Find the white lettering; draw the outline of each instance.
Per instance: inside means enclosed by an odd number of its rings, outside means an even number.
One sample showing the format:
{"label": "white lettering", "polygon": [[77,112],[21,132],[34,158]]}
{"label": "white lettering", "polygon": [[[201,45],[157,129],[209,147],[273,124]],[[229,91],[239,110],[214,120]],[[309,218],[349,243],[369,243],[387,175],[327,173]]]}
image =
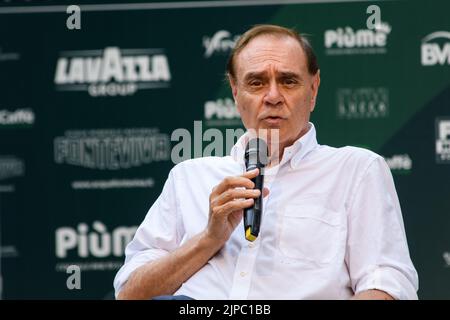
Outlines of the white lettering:
{"label": "white lettering", "polygon": [[205,48],[205,52],[204,55],[206,59],[212,56],[214,52],[227,52],[233,49],[239,37],[239,35],[234,36],[232,40],[231,35],[229,31],[223,30],[219,30],[214,34],[212,38],[208,37],[203,37],[203,44]]}
{"label": "white lettering", "polygon": [[75,29],[80,30],[81,28],[81,10],[79,6],[75,5],[71,5],[67,7],[66,12],[66,13],[71,14],[71,13],[73,14],[69,16],[66,21],[66,25],[69,30],[71,30]]}
{"label": "white lettering", "polygon": [[67,267],[66,272],[67,273],[72,275],[67,278],[66,285],[69,290],[77,289],[81,289],[81,271],[79,266],[75,265],[71,265]]}
{"label": "white lettering", "polygon": [[2,110],[0,110],[0,125],[30,125],[34,123],[35,117],[34,112],[30,109],[18,109],[14,111]]}
{"label": "white lettering", "polygon": [[94,221],[91,231],[86,223],[79,223],[76,230],[70,227],[61,227],[56,230],[56,256],[59,258],[66,258],[69,251],[77,249],[77,253],[79,257],[84,258],[91,256],[99,258],[107,257],[112,255],[118,257],[124,256],[124,251],[126,246],[132,238],[137,229],[137,226],[127,227],[121,226],[113,230],[112,235],[108,231],[106,225],[99,221]]}
{"label": "white lettering", "polygon": [[[103,55],[98,57],[62,57],[58,59],[55,74],[55,84],[60,86],[65,85],[72,85],[71,91],[74,89],[73,85],[89,84],[88,91],[91,96],[121,96],[132,95],[140,88],[149,88],[152,86],[146,86],[144,82],[161,82],[166,83],[171,80],[171,74],[168,61],[166,56],[162,54],[148,55],[127,55],[123,56],[121,50],[117,47],[108,47],[103,50]],[[64,90],[64,86],[59,89]],[[82,90],[86,90],[82,86]]]}
{"label": "white lettering", "polygon": [[421,64],[424,66],[445,65],[445,64],[450,65],[450,42],[446,42],[441,45],[437,43],[429,42],[428,41],[439,39],[450,39],[450,32],[442,31],[438,31],[432,33],[428,35],[422,39],[421,52]]}
{"label": "white lettering", "polygon": [[347,26],[344,28],[338,28],[335,30],[326,30],[324,35],[325,47],[330,48],[334,47],[341,48],[359,48],[382,47],[386,46],[387,35],[391,32],[391,27],[387,23],[383,23],[372,29],[362,29],[354,31],[351,27]]}

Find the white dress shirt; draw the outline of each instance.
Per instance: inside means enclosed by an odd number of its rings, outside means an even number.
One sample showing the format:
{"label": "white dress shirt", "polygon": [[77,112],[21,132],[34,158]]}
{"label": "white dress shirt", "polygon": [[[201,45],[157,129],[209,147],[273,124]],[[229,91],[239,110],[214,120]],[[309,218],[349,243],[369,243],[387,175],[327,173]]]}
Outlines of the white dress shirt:
{"label": "white dress shirt", "polygon": [[[271,192],[263,201],[263,213],[259,237],[252,243],[245,240],[243,222],[237,227],[224,247],[204,266],[181,286],[175,294],[182,294],[197,299],[347,299],[360,292],[370,289],[384,290],[396,299],[417,299],[418,277],[409,255],[401,210],[390,170],[382,157],[368,150],[352,147],[335,148],[317,144],[315,127],[311,124],[309,131],[286,150],[279,165],[266,170],[264,184]],[[245,172],[243,137],[233,148],[229,157],[208,157],[189,160],[176,165],[171,171],[160,196],[153,205],[126,249],[126,258],[114,281],[116,296],[133,271],[145,263],[163,257],[203,230],[207,226],[209,207],[209,196],[213,188],[228,176],[237,176]]]}

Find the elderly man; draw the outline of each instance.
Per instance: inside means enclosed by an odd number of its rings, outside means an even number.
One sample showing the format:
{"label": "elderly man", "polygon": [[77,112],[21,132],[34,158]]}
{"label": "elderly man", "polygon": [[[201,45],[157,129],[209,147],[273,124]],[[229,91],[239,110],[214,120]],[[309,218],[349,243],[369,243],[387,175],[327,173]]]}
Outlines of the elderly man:
{"label": "elderly man", "polygon": [[115,278],[116,297],[120,299],[146,299],[163,295],[177,295],[200,299],[415,299],[418,286],[417,274],[410,259],[401,211],[391,174],[383,158],[370,151],[353,147],[335,148],[317,144],[315,126],[309,120],[314,109],[320,82],[320,73],[314,52],[306,40],[293,30],[271,25],[260,25],[249,30],[238,41],[230,57],[227,70],[232,93],[246,129],[278,130],[277,153],[270,149],[271,162],[264,172],[264,210],[259,237],[252,243],[245,239],[242,226],[243,209],[250,207],[260,195],[251,179],[258,175],[258,169],[246,172],[243,156],[247,134],[239,140],[228,157],[209,157],[185,161],[172,169],[160,196],[153,205],[126,250],[126,261]]}

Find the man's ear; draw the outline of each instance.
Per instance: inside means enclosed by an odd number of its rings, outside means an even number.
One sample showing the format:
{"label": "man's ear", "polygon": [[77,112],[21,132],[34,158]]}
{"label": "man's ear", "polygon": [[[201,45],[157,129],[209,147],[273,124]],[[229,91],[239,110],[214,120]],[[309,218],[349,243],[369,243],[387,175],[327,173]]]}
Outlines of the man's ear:
{"label": "man's ear", "polygon": [[316,100],[320,84],[320,70],[318,70],[316,74],[313,76],[313,80],[311,86],[312,93],[311,97],[310,106],[310,111],[312,112],[314,110],[316,102]]}

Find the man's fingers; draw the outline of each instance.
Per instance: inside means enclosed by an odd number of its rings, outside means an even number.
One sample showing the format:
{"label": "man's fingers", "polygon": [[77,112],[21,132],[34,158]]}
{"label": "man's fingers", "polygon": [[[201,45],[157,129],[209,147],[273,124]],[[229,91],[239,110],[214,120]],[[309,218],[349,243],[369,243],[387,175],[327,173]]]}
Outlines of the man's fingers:
{"label": "man's fingers", "polygon": [[242,177],[244,177],[250,179],[251,179],[255,177],[259,174],[259,169],[255,169],[248,171],[243,174]]}
{"label": "man's fingers", "polygon": [[218,194],[220,194],[231,188],[244,187],[248,189],[252,189],[254,188],[254,184],[248,177],[244,177],[244,175],[242,176],[232,177],[228,177],[226,178],[219,184],[213,189],[213,193]]}
{"label": "man's fingers", "polygon": [[216,203],[220,205],[225,203],[236,199],[240,199],[255,198],[260,196],[260,190],[256,189],[229,189],[223,193],[216,198]]}
{"label": "man's fingers", "polygon": [[268,196],[270,192],[268,188],[264,187],[263,190],[263,197],[264,197]]}
{"label": "man's fingers", "polygon": [[220,206],[213,208],[212,213],[214,215],[225,215],[225,216],[235,211],[241,210],[249,207],[254,204],[254,199],[252,198],[248,198],[250,199],[242,200],[242,199],[230,201]]}

